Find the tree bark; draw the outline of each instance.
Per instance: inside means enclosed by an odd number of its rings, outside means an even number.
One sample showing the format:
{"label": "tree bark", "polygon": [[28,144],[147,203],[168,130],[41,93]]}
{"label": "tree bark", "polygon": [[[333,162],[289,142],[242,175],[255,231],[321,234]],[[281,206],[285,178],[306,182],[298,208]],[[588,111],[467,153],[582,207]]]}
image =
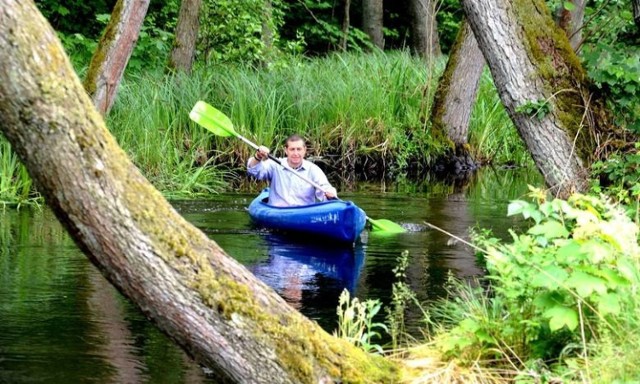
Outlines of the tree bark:
{"label": "tree bark", "polygon": [[412,47],[414,52],[427,59],[432,59],[441,55],[441,51],[437,29],[436,12],[434,0],[410,0],[411,14],[412,17],[411,22]]}
{"label": "tree bark", "polygon": [[583,25],[586,2],[585,0],[571,0],[570,3],[574,4],[574,9],[571,11],[567,10],[562,4],[557,7],[555,14],[557,23],[566,33],[569,39],[571,45],[575,52],[578,50],[582,42],[582,33],[581,33]]}
{"label": "tree bark", "polygon": [[596,152],[596,142],[612,132],[609,113],[588,91],[586,76],[565,35],[554,23],[543,0],[462,0],[464,11],[486,60],[503,103],[552,192],[565,197],[575,191],[586,192],[588,175],[586,167]]}
{"label": "tree bark", "polygon": [[444,131],[454,145],[453,151],[446,154],[446,158],[439,162],[445,164],[446,170],[461,171],[476,169],[476,162],[471,156],[468,146],[469,123],[472,111],[476,100],[477,92],[485,61],[470,27],[467,21],[462,22],[456,41],[451,50],[444,73],[439,82],[435,96],[431,119],[434,132]]}
{"label": "tree bark", "polygon": [[362,9],[362,18],[363,30],[369,37],[374,45],[380,49],[384,49],[383,20],[383,0],[363,0]]}
{"label": "tree bark", "polygon": [[174,45],[170,56],[169,65],[169,69],[190,73],[192,68],[193,62],[195,55],[196,45],[199,27],[199,17],[202,0],[182,0],[176,28]]}
{"label": "tree bark", "polygon": [[485,63],[484,58],[471,29],[467,22],[463,21],[455,43],[451,50],[448,62],[436,92],[432,116],[432,121],[435,126],[443,128],[452,142],[457,145],[467,144],[470,118],[476,98],[479,83]]}
{"label": "tree bark", "polygon": [[117,289],[140,307],[143,312],[199,362],[213,370],[223,382],[250,383],[391,382],[398,380],[396,366],[385,358],[368,355],[344,341],[333,337],[289,306],[285,301],[226,253],[203,233],[182,218],[130,161],[106,128],[104,121],[85,92],[53,30],[39,12],[32,0],[5,0],[0,11],[0,128],[24,164],[48,204],[79,247]]}
{"label": "tree bark", "polygon": [[100,41],[97,49],[92,58],[84,84],[86,90],[92,99],[99,112],[106,116],[109,112],[114,102],[121,79],[139,35],[140,30],[149,5],[149,0],[118,0],[112,12],[110,20]]}
{"label": "tree bark", "polygon": [[344,10],[344,14],[342,26],[342,38],[341,42],[340,47],[342,51],[346,51],[347,47],[349,31],[350,27],[350,8],[351,0],[345,0]]}

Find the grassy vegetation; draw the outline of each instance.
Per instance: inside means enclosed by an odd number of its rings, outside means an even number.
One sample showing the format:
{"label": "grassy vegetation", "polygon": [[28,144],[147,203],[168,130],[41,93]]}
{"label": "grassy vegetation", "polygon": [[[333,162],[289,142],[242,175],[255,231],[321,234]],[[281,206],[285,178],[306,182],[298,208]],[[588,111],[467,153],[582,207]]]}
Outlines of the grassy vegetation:
{"label": "grassy vegetation", "polygon": [[[448,144],[431,139],[428,119],[433,95],[443,62],[430,67],[405,51],[365,54],[336,54],[316,59],[296,59],[287,66],[265,71],[235,66],[214,66],[187,76],[145,73],[128,76],[121,85],[115,105],[107,120],[108,127],[134,162],[158,189],[170,197],[199,198],[225,189],[238,176],[251,149],[239,140],[215,137],[189,120],[188,113],[197,100],[203,100],[217,107],[231,118],[237,131],[253,141],[281,151],[283,140],[291,133],[302,133],[309,138],[309,155],[333,158],[338,167],[352,167],[358,158],[381,164],[389,174],[401,177],[410,162],[422,164],[425,168],[448,148]],[[477,158],[489,163],[522,165],[531,163],[523,145],[500,103],[489,75],[484,75],[470,128],[470,144]],[[24,194],[31,186],[27,178],[7,189],[2,189],[2,200],[6,202],[26,202],[33,194]],[[21,172],[16,173],[14,157],[3,142],[0,174],[1,180],[15,180]]]}

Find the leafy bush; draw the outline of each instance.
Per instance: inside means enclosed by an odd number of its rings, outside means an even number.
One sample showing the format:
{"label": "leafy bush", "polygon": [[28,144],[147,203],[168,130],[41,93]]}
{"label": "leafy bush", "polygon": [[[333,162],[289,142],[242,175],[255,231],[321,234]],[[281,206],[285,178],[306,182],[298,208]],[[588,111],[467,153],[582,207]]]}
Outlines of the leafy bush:
{"label": "leafy bush", "polygon": [[439,337],[439,346],[451,356],[481,358],[516,365],[523,369],[535,361],[553,362],[577,353],[586,357],[588,347],[597,337],[615,326],[629,308],[633,308],[640,281],[638,262],[640,251],[638,244],[638,228],[619,207],[602,198],[576,194],[567,200],[557,199],[548,201],[540,190],[531,190],[536,202],[514,201],[509,206],[508,215],[522,215],[524,219],[532,221],[532,225],[523,235],[512,232],[512,243],[507,244],[489,236],[486,232],[474,235],[474,243],[481,248],[485,248],[486,280],[487,287],[466,287],[460,283],[454,284],[456,298],[448,303],[443,303],[438,309],[440,317],[447,316],[453,326]]}

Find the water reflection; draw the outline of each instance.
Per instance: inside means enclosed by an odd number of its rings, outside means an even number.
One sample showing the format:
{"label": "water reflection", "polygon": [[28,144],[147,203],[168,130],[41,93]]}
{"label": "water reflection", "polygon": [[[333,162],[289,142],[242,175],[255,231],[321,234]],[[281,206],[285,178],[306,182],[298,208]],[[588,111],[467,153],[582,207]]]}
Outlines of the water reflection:
{"label": "water reflection", "polygon": [[274,234],[266,234],[264,240],[268,254],[267,258],[248,267],[257,277],[276,291],[290,304],[300,310],[304,308],[303,295],[308,296],[315,295],[329,283],[339,290],[345,289],[349,290],[351,294],[355,293],[358,279],[364,263],[364,249],[362,244],[335,246],[314,242],[293,241],[290,237]]}

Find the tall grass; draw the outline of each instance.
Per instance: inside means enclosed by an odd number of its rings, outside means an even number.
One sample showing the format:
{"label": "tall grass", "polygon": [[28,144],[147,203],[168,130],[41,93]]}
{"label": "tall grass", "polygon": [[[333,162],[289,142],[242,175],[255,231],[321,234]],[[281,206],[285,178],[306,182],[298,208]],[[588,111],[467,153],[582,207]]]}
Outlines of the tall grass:
{"label": "tall grass", "polygon": [[486,163],[501,164],[510,164],[520,166],[533,166],[533,160],[503,106],[488,70],[485,67],[479,86],[478,93],[471,117],[469,141],[474,157]]}
{"label": "tall grass", "polygon": [[[244,164],[252,149],[239,140],[214,136],[188,119],[189,111],[198,100],[203,100],[213,105],[229,116],[237,131],[255,143],[267,145],[280,156],[284,139],[292,133],[301,133],[309,139],[309,156],[330,156],[341,160],[342,165],[352,166],[358,157],[370,157],[384,165],[390,174],[401,175],[409,161],[426,165],[446,151],[448,144],[431,137],[429,119],[433,96],[444,62],[438,62],[430,66],[407,51],[364,53],[339,53],[316,59],[292,58],[288,66],[271,69],[258,69],[240,66],[215,66],[199,69],[189,75],[171,75],[155,72],[128,74],[121,84],[115,104],[107,120],[108,127],[133,161],[156,187],[170,197],[203,196],[229,188],[227,183]],[[484,75],[470,128],[470,141],[478,157],[496,162],[526,163],[526,152],[501,105],[489,76]],[[3,157],[3,168],[13,167],[11,159]]]}
{"label": "tall grass", "polygon": [[4,137],[0,136],[0,205],[5,206],[19,206],[23,204],[30,204],[37,203],[39,196],[33,189],[31,179],[26,169],[20,162],[16,154],[11,149],[10,144],[6,141]]}

